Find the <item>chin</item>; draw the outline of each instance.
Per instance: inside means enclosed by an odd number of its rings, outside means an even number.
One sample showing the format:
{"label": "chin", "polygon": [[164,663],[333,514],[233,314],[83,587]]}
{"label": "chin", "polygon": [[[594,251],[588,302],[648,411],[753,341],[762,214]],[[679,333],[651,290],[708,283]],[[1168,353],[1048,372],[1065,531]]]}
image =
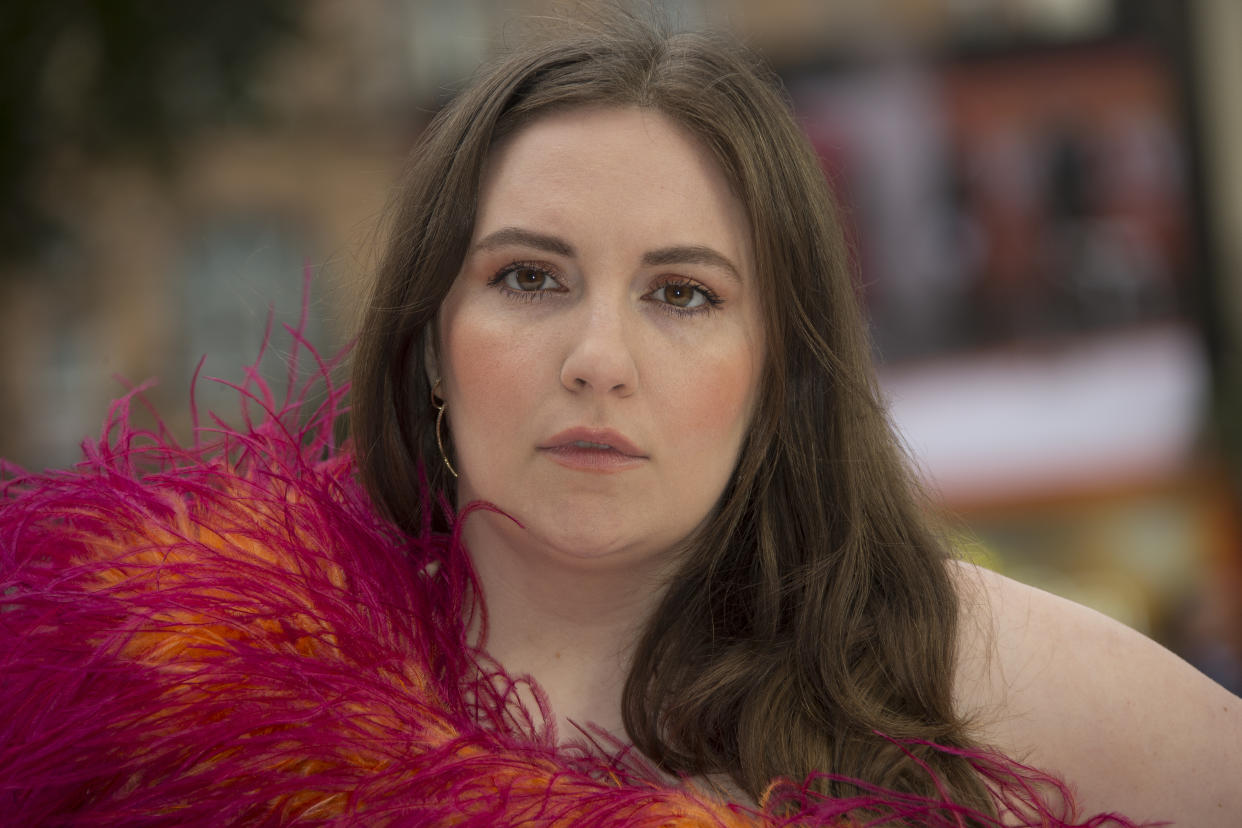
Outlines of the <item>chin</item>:
{"label": "chin", "polygon": [[[525,503],[508,503],[499,498],[489,500],[484,492],[469,492],[477,498],[494,504],[505,514],[477,513],[478,517],[486,521],[503,544],[526,549],[533,559],[544,557],[549,561],[584,564],[593,562],[600,566],[635,566],[647,561],[667,559],[669,552],[695,530],[697,524],[681,525],[681,521],[652,522],[653,507],[648,497],[636,502],[611,492],[602,494],[580,490],[574,493]],[[678,511],[690,511],[682,506]]]}
{"label": "chin", "polygon": [[646,562],[666,559],[669,550],[676,544],[676,538],[648,532],[636,533],[635,529],[641,527],[641,520],[632,520],[618,523],[614,514],[613,520],[593,521],[589,518],[560,514],[555,523],[549,524],[536,520],[527,525],[524,540],[550,557],[567,563],[588,564],[601,567],[618,566],[630,568]]}
{"label": "chin", "polygon": [[567,559],[587,561],[640,554],[650,543],[625,533],[602,530],[598,527],[584,526],[579,529],[566,532],[564,528],[541,531],[539,526],[533,525],[528,528],[528,537],[558,557]]}

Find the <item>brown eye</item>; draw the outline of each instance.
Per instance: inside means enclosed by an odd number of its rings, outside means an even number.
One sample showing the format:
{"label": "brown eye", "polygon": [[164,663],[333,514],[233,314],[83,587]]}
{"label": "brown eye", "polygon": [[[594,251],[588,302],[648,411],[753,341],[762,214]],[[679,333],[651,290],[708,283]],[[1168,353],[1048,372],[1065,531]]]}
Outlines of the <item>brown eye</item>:
{"label": "brown eye", "polygon": [[532,291],[542,289],[547,279],[547,275],[543,272],[534,268],[522,267],[510,271],[509,278],[512,287],[525,291]]}
{"label": "brown eye", "polygon": [[654,299],[679,309],[694,309],[708,304],[709,298],[703,289],[689,283],[668,283],[655,290],[649,295]]}
{"label": "brown eye", "polygon": [[518,265],[504,272],[502,281],[507,288],[519,292],[534,293],[558,289],[561,285],[546,271],[538,267]]}
{"label": "brown eye", "polygon": [[682,284],[672,284],[665,287],[664,292],[665,300],[671,304],[680,307],[685,307],[689,305],[694,297],[695,291],[691,286]]}

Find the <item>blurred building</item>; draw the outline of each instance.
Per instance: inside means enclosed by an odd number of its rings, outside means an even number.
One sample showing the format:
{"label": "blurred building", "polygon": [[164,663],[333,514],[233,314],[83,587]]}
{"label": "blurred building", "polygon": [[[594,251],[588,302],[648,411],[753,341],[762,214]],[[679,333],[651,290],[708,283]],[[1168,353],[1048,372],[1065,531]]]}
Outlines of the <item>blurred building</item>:
{"label": "blurred building", "polygon": [[[667,0],[656,4],[679,26],[727,25],[763,54],[781,76],[845,209],[894,418],[965,550],[989,564],[1099,608],[1166,641],[1237,691],[1242,685],[1242,555],[1238,500],[1242,439],[1242,72],[1235,44],[1242,35],[1242,7],[1228,0],[892,0],[869,2]],[[420,129],[480,62],[537,17],[592,5],[534,0],[361,0],[347,5],[318,0],[299,5],[296,31],[274,43],[247,82],[253,117],[202,123],[165,158],[85,152],[71,142],[52,148],[37,175],[39,205],[61,230],[33,256],[0,265],[0,456],[32,468],[69,464],[125,386],[113,378],[161,379],[147,394],[174,434],[189,438],[189,379],[204,355],[202,374],[239,382],[260,348],[269,307],[278,331],[260,370],[277,383],[282,379],[280,325],[298,320],[309,269],[308,336],[326,354],[341,348],[351,336],[358,297],[372,267],[384,204]],[[32,84],[47,107],[78,107],[85,77],[100,69],[91,31],[67,26]],[[232,416],[232,394],[200,380],[197,403]],[[193,83],[178,93],[193,105]]]}

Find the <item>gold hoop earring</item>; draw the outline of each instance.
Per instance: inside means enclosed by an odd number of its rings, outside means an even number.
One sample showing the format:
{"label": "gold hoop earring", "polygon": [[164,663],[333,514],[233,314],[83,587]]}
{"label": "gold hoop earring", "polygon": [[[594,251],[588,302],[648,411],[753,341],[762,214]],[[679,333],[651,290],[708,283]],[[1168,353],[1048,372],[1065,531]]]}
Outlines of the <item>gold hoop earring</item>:
{"label": "gold hoop earring", "polygon": [[435,430],[437,443],[443,462],[453,477],[457,478],[458,474],[451,463],[444,448],[441,434],[442,430],[442,423],[446,407],[446,401],[438,394],[441,384],[441,379],[437,379],[431,388],[431,401],[433,406],[437,411]]}

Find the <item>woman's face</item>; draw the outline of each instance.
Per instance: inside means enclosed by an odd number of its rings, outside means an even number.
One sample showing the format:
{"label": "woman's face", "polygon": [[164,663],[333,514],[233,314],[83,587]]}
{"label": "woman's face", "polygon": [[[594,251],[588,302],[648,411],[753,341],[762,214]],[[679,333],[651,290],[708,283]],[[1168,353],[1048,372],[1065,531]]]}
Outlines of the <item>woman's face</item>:
{"label": "woman's face", "polygon": [[660,114],[635,108],[597,108],[543,116],[506,139],[495,149],[485,170],[477,219],[467,256],[439,314],[438,364],[429,369],[441,379],[454,446],[460,505],[475,499],[491,501],[524,526],[484,512],[467,523],[467,543],[533,544],[576,564],[625,563],[669,549],[687,537],[709,514],[733,471],[751,416],[764,357],[760,302],[746,215],[711,156],[687,133]]}

